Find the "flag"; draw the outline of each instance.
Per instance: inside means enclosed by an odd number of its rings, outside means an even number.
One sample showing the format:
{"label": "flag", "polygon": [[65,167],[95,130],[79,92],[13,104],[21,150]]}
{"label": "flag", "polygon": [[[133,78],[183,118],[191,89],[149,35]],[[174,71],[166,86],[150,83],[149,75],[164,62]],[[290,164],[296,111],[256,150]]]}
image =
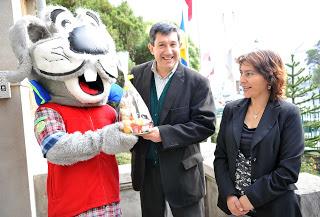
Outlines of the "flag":
{"label": "flag", "polygon": [[190,21],[192,18],[192,0],[185,0],[186,3],[188,7],[188,20]]}
{"label": "flag", "polygon": [[184,20],[183,11],[182,13],[182,17],[180,25],[180,40],[181,44],[180,49],[180,53],[181,63],[186,66],[188,66],[189,61],[188,58],[188,48],[187,43],[188,41],[187,36],[185,30]]}

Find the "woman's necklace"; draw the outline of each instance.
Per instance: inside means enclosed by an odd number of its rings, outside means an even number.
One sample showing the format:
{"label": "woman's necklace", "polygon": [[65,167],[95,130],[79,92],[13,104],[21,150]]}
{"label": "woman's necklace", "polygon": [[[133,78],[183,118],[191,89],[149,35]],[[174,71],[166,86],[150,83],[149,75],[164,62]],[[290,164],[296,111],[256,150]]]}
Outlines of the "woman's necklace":
{"label": "woman's necklace", "polygon": [[258,119],[258,117],[263,108],[257,111],[256,112],[252,106],[253,117],[254,119]]}
{"label": "woman's necklace", "polygon": [[257,119],[260,112],[260,111],[257,112],[253,110],[253,115],[254,119]]}
{"label": "woman's necklace", "polygon": [[254,120],[258,120],[260,116],[263,112],[265,108],[267,103],[263,104],[261,103],[263,103],[260,99],[260,103],[255,102],[254,104],[251,100],[250,109],[252,113],[251,114]]}

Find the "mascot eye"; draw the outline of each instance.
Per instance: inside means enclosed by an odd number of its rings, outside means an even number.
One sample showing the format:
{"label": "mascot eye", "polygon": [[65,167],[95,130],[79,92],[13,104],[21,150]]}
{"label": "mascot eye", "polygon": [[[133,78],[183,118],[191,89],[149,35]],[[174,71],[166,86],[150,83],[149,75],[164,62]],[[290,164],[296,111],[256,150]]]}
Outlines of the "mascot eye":
{"label": "mascot eye", "polygon": [[89,19],[93,19],[90,21],[91,25],[96,26],[100,25],[99,24],[99,20],[97,16],[93,13],[89,11],[87,11],[86,14],[89,18]]}
{"label": "mascot eye", "polygon": [[61,22],[61,26],[65,28],[65,26],[66,28],[68,24],[69,25],[72,23],[68,20],[64,20]]}

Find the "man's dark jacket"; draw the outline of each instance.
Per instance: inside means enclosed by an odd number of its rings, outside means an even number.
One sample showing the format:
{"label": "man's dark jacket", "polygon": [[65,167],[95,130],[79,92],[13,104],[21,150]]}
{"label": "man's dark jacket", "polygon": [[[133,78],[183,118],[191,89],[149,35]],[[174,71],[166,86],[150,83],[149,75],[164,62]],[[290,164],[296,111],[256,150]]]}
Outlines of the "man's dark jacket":
{"label": "man's dark jacket", "polygon": [[[165,196],[169,203],[176,207],[183,207],[191,204],[197,201],[203,197],[205,193],[205,188],[203,166],[203,158],[200,152],[199,142],[203,141],[213,134],[215,129],[215,124],[214,103],[208,79],[196,72],[180,64],[179,64],[172,78],[170,86],[165,97],[160,115],[160,120],[159,129],[162,141],[157,147],[158,151],[161,177]],[[132,169],[131,173],[133,188],[138,191],[140,191],[144,181],[145,167],[145,161],[149,142],[140,137],[138,143],[132,148]],[[151,79],[153,79],[152,65],[152,61],[137,66],[132,69],[133,78],[132,82],[144,100],[150,111],[150,91]]]}

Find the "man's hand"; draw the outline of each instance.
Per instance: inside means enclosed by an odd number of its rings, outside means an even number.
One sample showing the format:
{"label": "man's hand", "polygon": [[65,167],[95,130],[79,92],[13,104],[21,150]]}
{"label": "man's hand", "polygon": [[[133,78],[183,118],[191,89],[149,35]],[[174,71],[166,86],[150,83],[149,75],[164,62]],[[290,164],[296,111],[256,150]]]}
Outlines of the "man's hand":
{"label": "man's hand", "polygon": [[162,141],[161,138],[160,133],[158,127],[153,127],[155,128],[150,129],[150,132],[146,134],[142,135],[143,138],[147,140],[151,140],[153,142],[157,143]]}
{"label": "man's hand", "polygon": [[239,200],[243,208],[243,209],[248,210],[249,210],[249,211],[254,209],[253,205],[251,203],[246,195],[244,195],[240,197]]}
{"label": "man's hand", "polygon": [[245,210],[241,204],[238,198],[237,197],[232,195],[233,196],[228,196],[227,199],[227,204],[228,208],[232,214],[236,216],[240,216],[244,215],[249,212],[249,210]]}

